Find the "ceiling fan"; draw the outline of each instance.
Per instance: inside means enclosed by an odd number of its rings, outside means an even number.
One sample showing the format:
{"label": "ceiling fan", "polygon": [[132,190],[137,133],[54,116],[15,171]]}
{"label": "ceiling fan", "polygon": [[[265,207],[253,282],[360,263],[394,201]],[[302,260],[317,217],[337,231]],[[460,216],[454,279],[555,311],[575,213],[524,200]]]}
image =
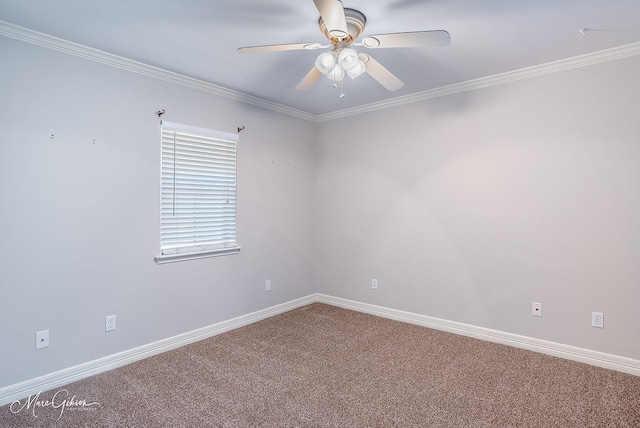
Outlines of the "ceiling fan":
{"label": "ceiling fan", "polygon": [[[411,47],[436,47],[445,46],[450,43],[450,34],[444,30],[438,30],[394,33],[366,36],[360,42],[356,42],[366,26],[366,16],[355,9],[344,8],[341,0],[313,0],[320,14],[319,28],[329,41],[329,46],[318,43],[304,43],[251,46],[238,48],[239,53],[271,52],[289,50],[311,50],[332,48],[317,57],[315,64],[309,72],[297,85],[295,89],[302,90],[311,88],[321,76],[325,75],[334,82],[334,88],[346,75],[353,79],[365,72],[389,91],[395,91],[405,84],[386,68],[366,53],[357,53],[351,46],[362,46],[369,49]],[[345,95],[341,92],[340,97]]]}

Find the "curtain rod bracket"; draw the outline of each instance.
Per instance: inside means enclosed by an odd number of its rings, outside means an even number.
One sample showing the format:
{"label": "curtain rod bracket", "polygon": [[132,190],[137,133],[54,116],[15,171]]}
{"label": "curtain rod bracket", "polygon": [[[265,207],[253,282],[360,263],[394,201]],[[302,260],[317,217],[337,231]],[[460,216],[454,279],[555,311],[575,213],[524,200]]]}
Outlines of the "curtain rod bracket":
{"label": "curtain rod bracket", "polygon": [[240,126],[237,128],[237,132],[239,133],[246,128],[244,127],[246,126]]}
{"label": "curtain rod bracket", "polygon": [[165,109],[163,109],[158,111],[157,110],[156,114],[159,118],[160,117],[165,113]]}

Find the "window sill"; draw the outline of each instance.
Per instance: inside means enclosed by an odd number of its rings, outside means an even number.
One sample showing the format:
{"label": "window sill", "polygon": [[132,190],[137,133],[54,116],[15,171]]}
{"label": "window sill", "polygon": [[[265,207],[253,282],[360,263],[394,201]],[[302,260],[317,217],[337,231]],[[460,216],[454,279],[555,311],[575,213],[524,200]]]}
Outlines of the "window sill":
{"label": "window sill", "polygon": [[228,248],[213,250],[199,252],[187,253],[181,253],[161,255],[157,255],[154,259],[157,264],[163,264],[184,261],[206,258],[220,256],[237,254],[240,250],[240,247],[232,247]]}

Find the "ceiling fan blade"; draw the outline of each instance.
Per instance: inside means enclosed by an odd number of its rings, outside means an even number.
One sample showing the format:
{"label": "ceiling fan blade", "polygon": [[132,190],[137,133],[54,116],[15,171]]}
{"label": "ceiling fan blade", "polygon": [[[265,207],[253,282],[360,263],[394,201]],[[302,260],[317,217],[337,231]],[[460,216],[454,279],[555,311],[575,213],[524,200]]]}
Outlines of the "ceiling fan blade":
{"label": "ceiling fan blade", "polygon": [[295,89],[298,90],[305,90],[311,88],[323,74],[314,66],[304,78],[298,84]]}
{"label": "ceiling fan blade", "polygon": [[394,91],[401,88],[405,84],[381,64],[375,60],[370,56],[366,54],[360,54],[359,57],[365,64],[366,73],[368,74],[389,91]]}
{"label": "ceiling fan blade", "polygon": [[330,46],[324,46],[318,43],[300,43],[298,44],[287,44],[267,45],[257,46],[241,47],[236,50],[240,53],[251,53],[270,52],[292,50],[313,50],[328,47]]}
{"label": "ceiling fan blade", "polygon": [[440,47],[448,45],[451,39],[449,33],[444,30],[433,30],[431,31],[408,32],[402,33],[392,33],[368,36],[363,39],[362,45],[368,48],[387,48],[410,47]]}
{"label": "ceiling fan blade", "polygon": [[341,39],[346,37],[349,35],[347,27],[346,19],[343,5],[340,0],[313,0],[327,29],[332,36]]}

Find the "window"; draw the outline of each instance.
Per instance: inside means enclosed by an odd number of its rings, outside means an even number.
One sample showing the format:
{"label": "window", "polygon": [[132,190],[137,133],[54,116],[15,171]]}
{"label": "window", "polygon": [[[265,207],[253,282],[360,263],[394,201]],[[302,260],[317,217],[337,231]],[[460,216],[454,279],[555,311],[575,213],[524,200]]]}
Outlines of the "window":
{"label": "window", "polygon": [[156,263],[163,263],[228,254],[236,254],[240,249],[236,241],[236,148],[239,135],[161,121],[161,190],[160,229],[161,254],[155,257]]}

